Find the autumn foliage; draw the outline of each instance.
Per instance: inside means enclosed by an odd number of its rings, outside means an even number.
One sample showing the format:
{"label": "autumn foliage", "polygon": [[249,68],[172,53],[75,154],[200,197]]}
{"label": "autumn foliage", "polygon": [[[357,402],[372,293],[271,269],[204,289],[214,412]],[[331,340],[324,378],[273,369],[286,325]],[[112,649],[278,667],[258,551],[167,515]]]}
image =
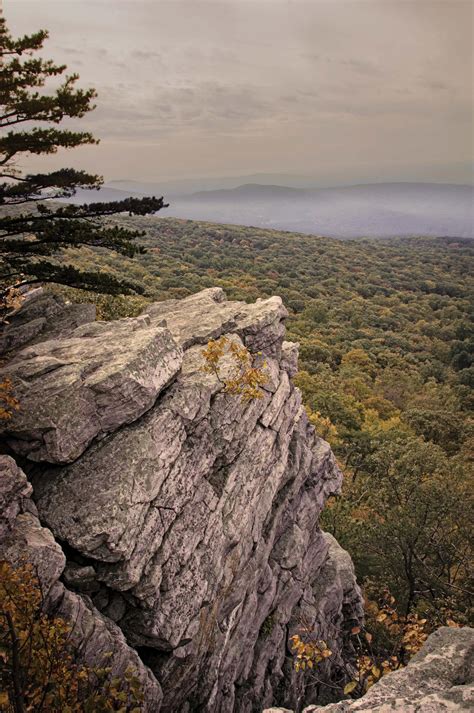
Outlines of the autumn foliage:
{"label": "autumn foliage", "polygon": [[[255,399],[263,398],[261,388],[267,383],[268,378],[263,369],[265,365],[255,366],[252,357],[246,347],[223,336],[216,340],[211,340],[203,351],[203,355],[205,363],[203,369],[207,373],[214,374],[224,386],[224,393],[240,396],[244,403]],[[230,371],[224,377],[223,361],[226,356],[230,357],[231,364]]]}
{"label": "autumn foliage", "polygon": [[[290,644],[294,657],[294,665],[295,671],[309,678],[310,682],[323,683],[336,690],[340,696],[347,695],[356,698],[362,695],[385,675],[404,667],[408,662],[422,647],[432,629],[428,620],[420,617],[417,613],[402,615],[398,612],[394,597],[385,589],[377,596],[365,602],[366,626],[354,626],[347,634],[344,648],[348,652],[353,652],[343,662],[337,661],[345,667],[333,681],[326,683],[326,677],[322,678],[318,667],[333,654],[327,642],[318,637],[318,632],[306,625],[301,625],[297,633],[291,637]],[[452,627],[460,627],[456,622],[449,618],[443,623]]]}
{"label": "autumn foliage", "polygon": [[140,684],[132,669],[128,670],[123,678],[113,677],[107,662],[111,654],[104,653],[104,666],[91,668],[78,663],[73,642],[73,626],[60,617],[49,617],[44,610],[44,602],[39,581],[31,565],[27,563],[17,567],[3,560],[0,564],[0,712],[5,713],[102,713],[113,711],[120,713],[141,713],[143,697]]}
{"label": "autumn foliage", "polygon": [[19,409],[19,403],[13,393],[13,386],[11,380],[5,377],[0,383],[0,422],[9,420],[12,418],[13,412]]}
{"label": "autumn foliage", "polygon": [[[359,582],[364,586],[370,580],[390,589],[402,612],[414,611],[438,626],[451,615],[463,625],[472,621],[472,503],[473,403],[474,365],[472,361],[472,241],[414,238],[383,240],[342,241],[269,230],[163,218],[135,218],[116,219],[128,227],[148,231],[141,241],[148,251],[133,260],[107,252],[99,253],[88,247],[67,254],[85,270],[102,269],[145,285],[147,298],[153,301],[186,297],[202,289],[217,286],[223,288],[229,299],[249,302],[279,294],[290,313],[285,323],[288,341],[299,342],[299,372],[294,378],[316,433],[329,441],[345,475],[342,496],[332,500],[322,515],[322,524],[352,556]],[[218,365],[227,366],[230,360],[226,350]],[[220,368],[221,380],[227,372]]]}

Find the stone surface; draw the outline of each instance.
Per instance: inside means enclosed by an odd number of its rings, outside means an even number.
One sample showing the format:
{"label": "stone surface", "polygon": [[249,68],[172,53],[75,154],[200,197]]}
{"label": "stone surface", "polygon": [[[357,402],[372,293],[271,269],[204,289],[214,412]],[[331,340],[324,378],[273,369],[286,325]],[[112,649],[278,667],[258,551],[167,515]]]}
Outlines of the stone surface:
{"label": "stone surface", "polygon": [[288,314],[279,297],[258,300],[252,304],[227,301],[222,288],[209,288],[184,299],[159,302],[146,308],[145,312],[150,316],[152,323],[159,323],[164,319],[174,337],[184,349],[196,344],[205,344],[211,339],[215,339],[224,334],[237,333],[251,352],[263,351],[266,355],[276,350],[280,353],[284,329],[283,320]]}
{"label": "stone surface", "polygon": [[65,568],[63,574],[63,580],[68,587],[83,593],[92,593],[99,590],[100,588],[97,582],[96,575],[94,568],[90,566],[82,566],[73,562],[69,562]]}
{"label": "stone surface", "polygon": [[3,434],[13,451],[32,460],[59,463],[72,461],[81,455],[94,438],[115,430],[123,424],[134,421],[151,407],[160,391],[169,384],[181,366],[181,351],[166,328],[152,326],[146,316],[134,319],[123,319],[115,323],[93,322],[76,328],[69,337],[44,341],[24,349],[6,366],[0,370],[0,379],[7,377],[12,381],[15,395],[22,406],[4,426]]}
{"label": "stone surface", "polygon": [[[19,352],[8,369],[36,372],[42,359],[65,358],[66,352],[80,354],[79,364],[95,364],[99,373],[116,364],[113,389],[105,388],[105,404],[121,398],[135,352],[141,355],[140,375],[169,372],[166,389],[148,389],[149,402],[132,413],[115,408],[99,429],[90,430],[89,411],[77,406],[71,386],[58,386],[60,410],[51,399],[46,410],[38,401],[45,382],[52,391],[57,378],[46,373],[31,380],[38,390],[24,395],[32,416],[20,439],[10,427],[11,446],[32,460],[28,470],[40,519],[64,545],[69,559],[63,578],[72,589],[89,592],[94,606],[112,627],[114,621],[156,675],[164,692],[158,712],[250,713],[271,704],[292,708],[300,695],[289,650],[289,638],[301,625],[302,617],[310,621],[334,651],[323,672],[328,681],[339,669],[343,652],[343,630],[362,619],[361,599],[349,557],[332,538],[321,531],[317,520],[328,496],[339,491],[342,477],[329,445],[313,431],[291,379],[297,369],[297,346],[283,341],[286,311],[278,297],[249,304],[227,301],[221,289],[209,289],[180,301],[174,300],[151,305],[140,318],[82,327],[66,338],[45,342]],[[203,371],[202,345],[222,335],[247,347],[269,376],[259,398],[247,403],[224,392],[221,380]],[[174,369],[164,369],[170,350],[147,347],[158,335],[183,353]],[[33,427],[39,417],[50,420],[56,450]],[[78,393],[89,393],[89,369],[84,369]],[[73,423],[74,439],[67,438],[61,424]],[[229,367],[228,359],[223,362],[223,376]]]}
{"label": "stone surface", "polygon": [[[468,627],[460,629],[445,627],[441,627],[430,636],[419,653],[408,663],[407,667],[384,677],[361,698],[357,700],[347,700],[321,707],[314,705],[306,707],[302,713],[441,713],[445,711],[472,711],[474,706],[474,629]],[[286,709],[270,708],[263,713],[280,713]]]}
{"label": "stone surface", "polygon": [[0,325],[0,355],[5,353],[14,351],[28,344],[53,338],[69,336],[76,327],[94,321],[96,312],[94,304],[79,304],[67,303],[61,298],[45,292],[40,287],[26,292],[22,306],[10,315],[8,322]]}
{"label": "stone surface", "polygon": [[11,528],[11,523],[14,522],[22,507],[22,502],[32,494],[32,488],[25,475],[11,458],[0,458],[0,537],[4,538]]}
{"label": "stone surface", "polygon": [[[149,669],[145,667],[135,651],[127,644],[122,632],[112,621],[99,613],[88,600],[66,589],[60,580],[67,560],[50,531],[42,526],[28,502],[31,490],[24,473],[9,456],[0,455],[0,503],[6,507],[2,511],[2,528],[0,532],[0,557],[14,564],[30,563],[36,571],[45,600],[45,610],[49,615],[61,617],[73,623],[71,638],[76,645],[79,661],[92,667],[111,666],[112,675],[122,676],[130,665],[135,670],[146,696],[145,713],[152,713],[159,709],[162,696],[160,686]],[[110,658],[103,655],[111,651]]]}

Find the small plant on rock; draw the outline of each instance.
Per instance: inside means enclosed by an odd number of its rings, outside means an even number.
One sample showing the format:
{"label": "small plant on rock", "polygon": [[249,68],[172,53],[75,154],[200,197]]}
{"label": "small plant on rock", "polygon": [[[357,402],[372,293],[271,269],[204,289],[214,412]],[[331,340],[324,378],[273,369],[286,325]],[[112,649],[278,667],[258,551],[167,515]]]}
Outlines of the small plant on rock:
{"label": "small plant on rock", "polygon": [[415,612],[405,616],[398,614],[395,599],[388,590],[384,590],[378,601],[370,600],[366,602],[366,628],[354,627],[351,631],[352,642],[355,649],[358,653],[356,661],[356,674],[344,687],[344,694],[363,695],[367,690],[385,675],[405,666],[413,655],[419,651],[429,635],[426,630],[427,619],[419,617]]}
{"label": "small plant on rock", "polygon": [[[214,374],[224,387],[224,392],[234,395],[240,395],[243,403],[262,398],[263,394],[261,389],[268,381],[268,376],[263,370],[265,363],[260,366],[255,366],[252,356],[245,346],[244,346],[223,336],[216,340],[211,340],[203,351],[204,363],[203,370],[207,373]],[[226,356],[230,356],[232,363],[230,373],[224,378],[222,368],[222,361]],[[259,352],[256,356],[262,356]]]}
{"label": "small plant on rock", "polygon": [[332,652],[328,647],[326,642],[321,639],[309,638],[303,635],[296,634],[291,637],[291,648],[295,653],[296,659],[294,663],[296,672],[308,669],[314,669],[320,663],[332,656]]}
{"label": "small plant on rock", "polygon": [[13,386],[11,380],[5,377],[0,383],[0,423],[3,422],[8,421],[13,417],[13,412],[19,409],[19,403],[13,393]]}

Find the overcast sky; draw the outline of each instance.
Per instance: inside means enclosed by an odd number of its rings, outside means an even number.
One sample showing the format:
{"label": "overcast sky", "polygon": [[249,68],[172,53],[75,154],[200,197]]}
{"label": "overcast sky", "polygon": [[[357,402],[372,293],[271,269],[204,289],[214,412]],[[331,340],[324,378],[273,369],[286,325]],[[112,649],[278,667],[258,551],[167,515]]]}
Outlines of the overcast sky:
{"label": "overcast sky", "polygon": [[130,178],[145,180],[266,173],[304,174],[325,185],[373,181],[410,180],[469,182],[472,156],[472,0],[125,0],[3,0],[4,13],[14,35],[45,28],[51,33],[45,53],[80,74],[82,86],[94,85],[99,93],[97,109],[83,118],[79,124],[102,140],[98,147],[81,148],[51,160],[50,166],[72,165],[103,173],[107,179]]}

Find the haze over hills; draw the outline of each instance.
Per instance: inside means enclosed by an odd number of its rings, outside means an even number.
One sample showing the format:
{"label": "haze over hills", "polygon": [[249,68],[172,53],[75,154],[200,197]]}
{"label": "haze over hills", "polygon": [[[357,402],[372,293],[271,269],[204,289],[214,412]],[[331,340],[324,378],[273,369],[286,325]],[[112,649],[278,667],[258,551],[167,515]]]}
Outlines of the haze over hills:
{"label": "haze over hills", "polygon": [[[328,182],[322,184],[316,176],[290,174],[282,173],[255,173],[246,175],[190,178],[182,179],[174,179],[156,182],[132,180],[126,179],[108,181],[107,185],[115,189],[127,191],[146,193],[164,191],[168,194],[175,196],[188,195],[197,192],[224,189],[232,189],[246,184],[275,185],[306,189],[311,188],[324,187]],[[331,185],[338,185],[337,182],[330,181]]]}
{"label": "haze over hills", "polygon": [[120,200],[128,196],[164,195],[171,206],[160,215],[197,220],[270,228],[342,238],[407,236],[416,235],[473,238],[474,234],[474,187],[467,185],[427,183],[389,183],[367,184],[329,188],[303,188],[264,183],[246,183],[229,188],[206,190],[182,194],[182,183],[173,190],[173,183],[152,184],[130,181],[115,181],[105,185],[100,191],[78,191],[73,202],[86,202],[100,200]]}

